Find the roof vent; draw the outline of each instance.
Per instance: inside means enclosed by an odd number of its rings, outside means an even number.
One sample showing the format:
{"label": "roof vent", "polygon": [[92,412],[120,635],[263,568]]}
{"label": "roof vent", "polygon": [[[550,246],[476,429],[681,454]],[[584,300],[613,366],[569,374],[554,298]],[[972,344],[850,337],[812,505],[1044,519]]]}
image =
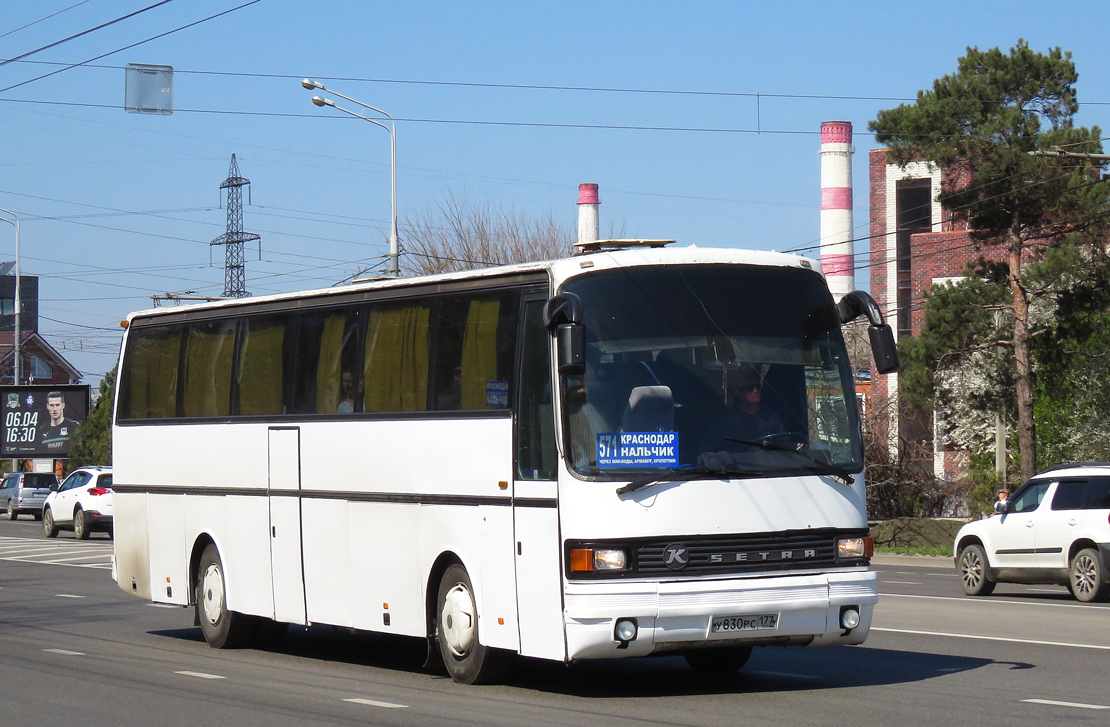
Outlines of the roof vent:
{"label": "roof vent", "polygon": [[575,243],[575,255],[592,253],[642,248],[660,248],[675,242],[675,240],[659,239],[610,239],[606,240],[597,240]]}

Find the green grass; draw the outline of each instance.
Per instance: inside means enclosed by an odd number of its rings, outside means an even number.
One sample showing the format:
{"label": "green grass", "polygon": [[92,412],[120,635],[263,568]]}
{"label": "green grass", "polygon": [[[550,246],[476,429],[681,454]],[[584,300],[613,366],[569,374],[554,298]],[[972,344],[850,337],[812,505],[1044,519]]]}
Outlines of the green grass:
{"label": "green grass", "polygon": [[942,546],[913,548],[914,547],[880,547],[876,546],[875,551],[878,554],[917,555],[942,556],[951,557],[954,555],[951,547]]}

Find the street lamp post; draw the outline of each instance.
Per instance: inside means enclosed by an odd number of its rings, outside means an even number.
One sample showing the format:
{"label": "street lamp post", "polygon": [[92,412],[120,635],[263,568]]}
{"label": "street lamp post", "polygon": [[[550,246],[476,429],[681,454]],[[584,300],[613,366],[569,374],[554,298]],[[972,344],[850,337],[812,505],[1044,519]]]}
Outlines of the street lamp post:
{"label": "street lamp post", "polygon": [[12,220],[0,217],[0,220],[12,225],[15,229],[14,298],[13,302],[14,310],[13,365],[13,384],[19,385],[22,377],[21,345],[21,312],[20,257],[20,218],[12,211],[0,208],[0,212],[12,216]]}
{"label": "street lamp post", "polygon": [[312,102],[319,107],[328,106],[376,125],[384,129],[391,135],[391,226],[389,264],[388,274],[394,277],[399,276],[399,265],[398,261],[399,253],[397,223],[396,160],[396,143],[395,122],[391,115],[380,109],[326,88],[323,84],[306,78],[301,81],[302,85],[305,89],[312,90],[319,89],[381,114],[389,120],[391,125],[387,126],[379,121],[338,106],[329,99],[313,95]]}

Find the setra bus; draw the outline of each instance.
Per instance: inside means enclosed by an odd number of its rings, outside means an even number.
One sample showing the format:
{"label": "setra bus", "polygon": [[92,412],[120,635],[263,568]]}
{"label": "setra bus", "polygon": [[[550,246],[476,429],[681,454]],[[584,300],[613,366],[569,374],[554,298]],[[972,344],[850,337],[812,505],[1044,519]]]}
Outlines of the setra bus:
{"label": "setra bus", "polygon": [[863,643],[878,596],[865,508],[861,427],[841,324],[866,313],[879,371],[898,367],[892,334],[869,295],[856,291],[835,304],[814,262],[796,255],[615,241],[592,244],[567,259],[133,313],[126,321],[114,412],[115,576],[121,589],[155,602],[194,607],[204,638],[214,647],[249,646],[295,625],[323,624],[427,639],[430,660],[441,658],[453,680],[470,684],[497,679],[513,654],[562,661],[681,653],[693,668],[720,671],[741,668],[755,645],[826,645]]}

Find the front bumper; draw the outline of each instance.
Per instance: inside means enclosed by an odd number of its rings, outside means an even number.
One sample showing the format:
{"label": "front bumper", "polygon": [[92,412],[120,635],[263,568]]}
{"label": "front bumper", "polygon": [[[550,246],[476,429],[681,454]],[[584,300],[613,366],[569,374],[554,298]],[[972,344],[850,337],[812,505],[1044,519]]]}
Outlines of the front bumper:
{"label": "front bumper", "polygon": [[[569,659],[609,658],[722,646],[749,645],[823,645],[863,643],[868,633],[874,606],[878,602],[877,577],[874,571],[858,570],[843,572],[736,579],[659,582],[573,582],[567,585],[565,597],[565,621]],[[712,617],[756,615],[777,614],[776,628],[717,634],[709,632]],[[639,630],[634,640],[622,644],[614,635],[616,622],[621,619],[635,619]],[[848,631],[840,626],[840,614],[843,607],[857,607],[860,618],[858,626]]]}

